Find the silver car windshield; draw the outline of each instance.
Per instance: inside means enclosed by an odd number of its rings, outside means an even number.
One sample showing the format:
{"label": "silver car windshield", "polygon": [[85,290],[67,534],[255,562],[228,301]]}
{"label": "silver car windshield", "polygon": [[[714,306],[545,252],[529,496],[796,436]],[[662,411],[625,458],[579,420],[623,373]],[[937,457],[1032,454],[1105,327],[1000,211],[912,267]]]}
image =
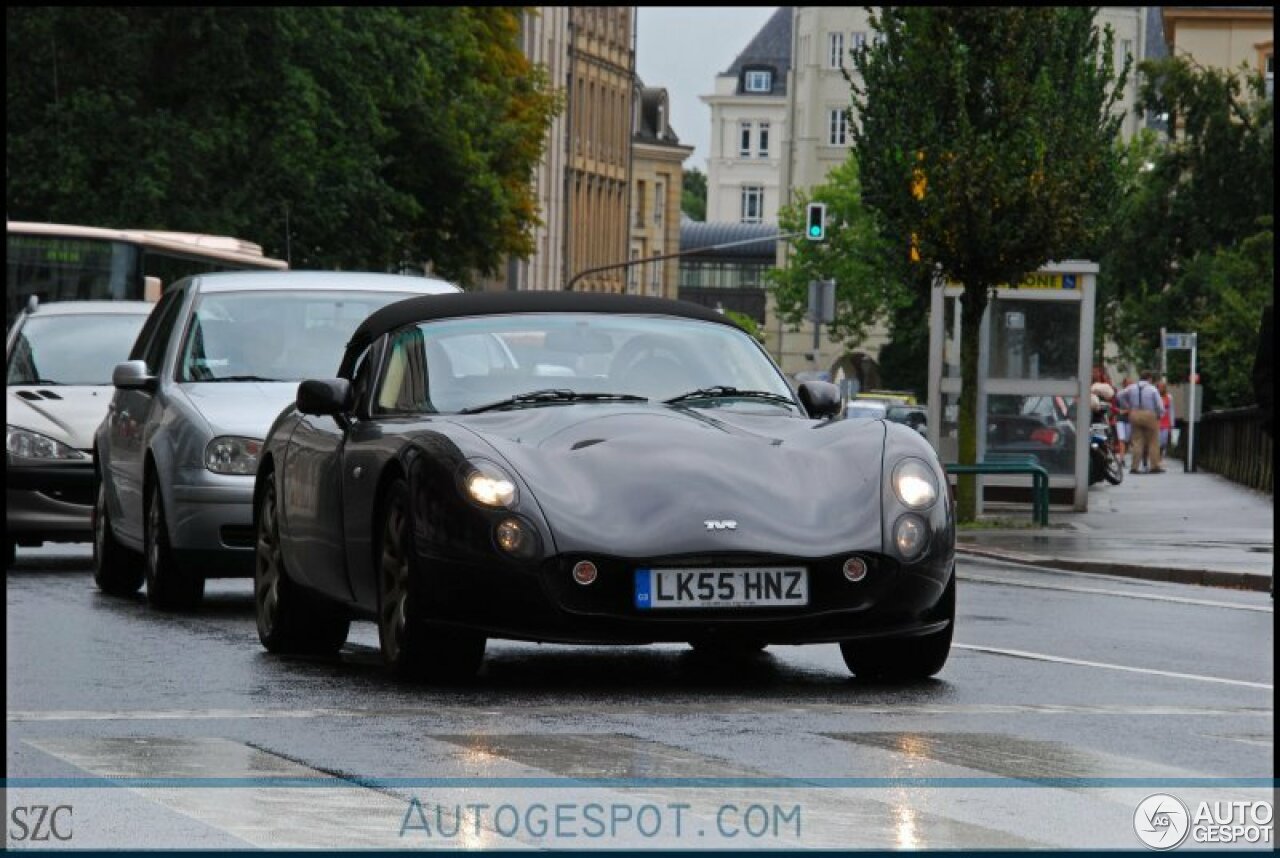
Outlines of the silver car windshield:
{"label": "silver car windshield", "polygon": [[377,390],[375,407],[386,412],[449,413],[480,408],[536,391],[563,395],[539,397],[538,402],[573,401],[572,394],[634,396],[660,402],[697,391],[706,393],[681,403],[687,407],[748,409],[777,414],[800,412],[783,377],[759,346],[746,333],[726,325],[679,318],[604,314],[532,313],[440,320],[412,325],[392,335],[386,364]]}
{"label": "silver car windshield", "polygon": [[10,353],[7,371],[7,385],[110,385],[113,367],[126,359],[141,327],[147,318],[145,313],[100,313],[35,316],[25,321]]}
{"label": "silver car windshield", "polygon": [[276,290],[272,291],[216,292],[200,295],[187,328],[180,358],[178,380],[184,382],[255,381],[298,381],[308,378],[334,376],[346,345],[356,327],[372,312],[389,303],[412,296],[405,292]]}

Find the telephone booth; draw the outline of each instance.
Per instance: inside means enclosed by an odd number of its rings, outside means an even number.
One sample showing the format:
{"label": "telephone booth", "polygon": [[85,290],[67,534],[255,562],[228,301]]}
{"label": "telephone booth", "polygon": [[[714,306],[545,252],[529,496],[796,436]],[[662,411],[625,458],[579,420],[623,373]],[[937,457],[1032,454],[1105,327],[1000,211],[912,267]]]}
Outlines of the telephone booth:
{"label": "telephone booth", "polygon": [[[980,331],[976,419],[978,462],[997,461],[1002,457],[1033,456],[1050,473],[1050,501],[1086,511],[1088,497],[1089,389],[1091,373],[1097,263],[1070,260],[1044,266],[1017,286],[997,288],[988,302]],[[958,427],[961,384],[961,285],[938,281],[931,294],[928,408],[929,438],[945,464],[958,462]],[[1029,476],[979,475],[978,512],[985,501],[1028,500],[1032,497]]]}

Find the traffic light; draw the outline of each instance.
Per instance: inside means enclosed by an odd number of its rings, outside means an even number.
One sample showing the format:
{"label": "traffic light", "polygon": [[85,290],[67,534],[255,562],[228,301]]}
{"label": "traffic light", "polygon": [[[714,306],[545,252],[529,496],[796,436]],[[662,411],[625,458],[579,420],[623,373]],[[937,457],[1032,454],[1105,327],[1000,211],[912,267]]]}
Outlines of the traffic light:
{"label": "traffic light", "polygon": [[826,207],[824,203],[810,202],[807,207],[806,228],[806,237],[813,241],[824,241],[826,236]]}

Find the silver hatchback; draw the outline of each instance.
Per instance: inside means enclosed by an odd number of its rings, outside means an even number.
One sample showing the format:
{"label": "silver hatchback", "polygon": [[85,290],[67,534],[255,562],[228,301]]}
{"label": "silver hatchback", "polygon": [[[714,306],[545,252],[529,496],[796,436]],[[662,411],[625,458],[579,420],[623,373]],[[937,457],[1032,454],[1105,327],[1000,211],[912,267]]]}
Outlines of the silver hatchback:
{"label": "silver hatchback", "polygon": [[459,292],[458,286],[437,279],[379,274],[326,272],[238,272],[201,275],[175,283],[163,296],[140,333],[127,362],[115,366],[112,379],[116,389],[106,417],[94,437],[93,458],[95,476],[94,539],[95,579],[102,591],[121,595],[136,592],[146,580],[148,601],[160,608],[188,610],[200,603],[206,577],[252,577],[253,569],[252,495],[259,451],[275,418],[294,400],[300,380],[331,375],[352,332],[367,315],[384,305],[413,296]]}

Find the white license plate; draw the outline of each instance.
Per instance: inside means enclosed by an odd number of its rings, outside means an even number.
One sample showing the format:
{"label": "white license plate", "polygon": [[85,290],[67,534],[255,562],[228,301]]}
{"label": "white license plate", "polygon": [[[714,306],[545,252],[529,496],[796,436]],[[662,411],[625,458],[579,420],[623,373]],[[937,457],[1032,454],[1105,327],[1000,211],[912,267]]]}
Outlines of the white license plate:
{"label": "white license plate", "polygon": [[687,569],[637,569],[635,573],[635,604],[637,609],[718,608],[803,606],[808,604],[807,569],[800,567],[783,568]]}

